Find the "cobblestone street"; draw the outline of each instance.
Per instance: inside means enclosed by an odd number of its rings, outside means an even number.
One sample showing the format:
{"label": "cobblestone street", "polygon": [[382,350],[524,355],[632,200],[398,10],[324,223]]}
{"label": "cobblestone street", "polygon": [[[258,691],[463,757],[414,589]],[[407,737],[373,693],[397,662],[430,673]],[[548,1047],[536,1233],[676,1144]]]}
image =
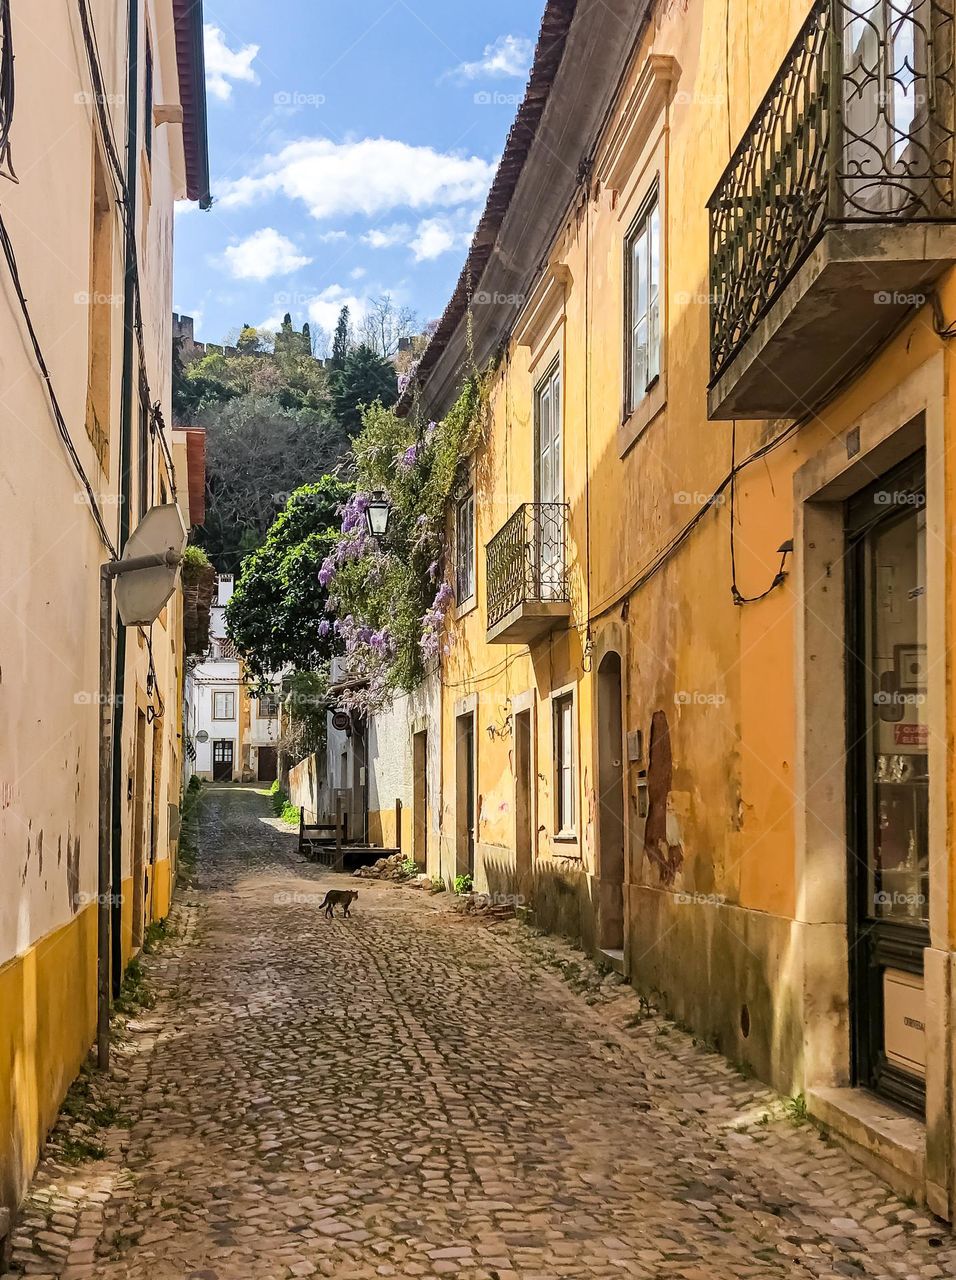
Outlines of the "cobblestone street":
{"label": "cobblestone street", "polygon": [[941,1223],[904,1203],[805,1123],[788,1117],[769,1092],[653,1017],[629,1029],[613,1026],[519,943],[520,926],[490,930],[449,911],[443,899],[362,880],[351,920],[327,921],[317,904],[335,878],[296,858],[295,839],[272,822],[264,794],[248,789],[211,787],[202,801],[199,887],[179,895],[174,934],[144,966],[156,1003],[136,1016],[116,1051],[115,1120],[105,1131],[106,1157],[67,1166],[52,1143],[14,1239],[13,1272],[104,1280],[278,1280],[290,1277],[458,1276],[461,1280],[622,1276],[722,1280],[738,1277],[949,1277],[956,1274],[956,1250]]}

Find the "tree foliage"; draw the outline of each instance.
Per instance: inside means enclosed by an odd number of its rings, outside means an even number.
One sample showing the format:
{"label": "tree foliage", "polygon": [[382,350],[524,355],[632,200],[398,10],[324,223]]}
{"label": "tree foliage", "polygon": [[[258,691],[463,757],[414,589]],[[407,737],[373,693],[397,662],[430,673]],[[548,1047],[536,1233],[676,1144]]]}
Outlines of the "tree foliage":
{"label": "tree foliage", "polygon": [[248,393],[205,408],[198,419],[206,431],[207,515],[200,539],[221,572],[237,572],[242,556],[261,543],[292,491],[341,465],[348,445],[327,414],[320,410],[286,407],[278,396]]}
{"label": "tree foliage", "polygon": [[363,344],[347,353],[341,369],[333,369],[329,377],[329,392],[332,414],[335,420],[351,438],[361,430],[363,410],[377,402],[388,408],[398,399],[396,370],[390,361],[377,354],[371,347]]}
{"label": "tree foliage", "polygon": [[252,673],[258,677],[290,667],[307,672],[327,661],[333,652],[333,632],[326,611],[326,589],[319,580],[319,569],[337,540],[339,510],[349,495],[348,487],[332,476],[325,476],[317,483],[305,485],[293,492],[260,545],[246,557],[233,594],[226,608],[226,628]]}

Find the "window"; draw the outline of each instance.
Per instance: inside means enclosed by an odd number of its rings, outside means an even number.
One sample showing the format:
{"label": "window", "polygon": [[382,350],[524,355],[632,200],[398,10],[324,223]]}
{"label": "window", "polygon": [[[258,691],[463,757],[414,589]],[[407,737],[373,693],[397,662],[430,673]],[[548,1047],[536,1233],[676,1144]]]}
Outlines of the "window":
{"label": "window", "polygon": [[660,376],[661,366],[660,282],[661,268],[660,243],[660,207],[656,188],[643,207],[626,239],[626,275],[627,323],[626,344],[627,412],[633,411]]}
{"label": "window", "polygon": [[568,693],[554,699],[554,752],[556,815],[556,832],[558,836],[573,834],[575,827],[575,770],[573,694]]}
{"label": "window", "polygon": [[213,691],[213,719],[218,720],[233,720],[235,716],[235,693],[231,691]]}
{"label": "window", "polygon": [[536,452],[535,467],[536,501],[540,503],[554,503],[563,501],[563,466],[562,453],[560,364],[556,361],[535,389],[535,434]]}
{"label": "window", "polygon": [[258,715],[260,719],[274,719],[278,714],[278,699],[276,694],[272,692],[268,692],[260,695],[258,698]]}
{"label": "window", "polygon": [[473,491],[469,490],[457,503],[456,514],[456,600],[459,605],[466,603],[475,595],[475,508]]}

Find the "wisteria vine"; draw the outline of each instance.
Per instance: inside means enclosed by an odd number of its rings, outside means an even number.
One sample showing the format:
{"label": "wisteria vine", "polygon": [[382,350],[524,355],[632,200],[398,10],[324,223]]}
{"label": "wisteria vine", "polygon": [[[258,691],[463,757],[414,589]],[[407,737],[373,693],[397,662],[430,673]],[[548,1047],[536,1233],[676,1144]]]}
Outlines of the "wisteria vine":
{"label": "wisteria vine", "polygon": [[[421,427],[376,404],[366,411],[363,429],[353,444],[357,470],[357,489],[341,509],[341,531],[335,546],[319,570],[319,582],[327,589],[330,618],[323,625],[325,635],[333,629],[344,650],[348,680],[341,696],[342,707],[366,713],[382,706],[396,689],[412,689],[448,649],[448,614],[454,602],[454,590],[446,579],[445,530],[447,507],[458,480],[462,463],[477,443],[484,414],[485,381],[476,375],[469,378],[453,407],[444,418]],[[372,492],[384,492],[392,508],[387,536],[380,542],[367,531],[366,516]]]}

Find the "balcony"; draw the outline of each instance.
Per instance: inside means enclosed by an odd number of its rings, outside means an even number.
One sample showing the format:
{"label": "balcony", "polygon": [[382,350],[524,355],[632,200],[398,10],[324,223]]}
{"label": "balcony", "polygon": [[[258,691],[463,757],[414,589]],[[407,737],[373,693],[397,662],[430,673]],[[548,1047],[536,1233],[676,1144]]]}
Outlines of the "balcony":
{"label": "balcony", "polygon": [[487,545],[487,639],[489,643],[510,644],[528,644],[567,622],[570,616],[567,568],[567,542],[568,508],[564,503],[526,503],[519,507]]}
{"label": "balcony", "polygon": [[956,261],[956,195],[954,191],[954,0],[817,0],[710,200],[710,333],[711,377],[708,406],[711,419],[797,417],[817,406],[892,333],[906,314],[927,298],[937,277]]}

